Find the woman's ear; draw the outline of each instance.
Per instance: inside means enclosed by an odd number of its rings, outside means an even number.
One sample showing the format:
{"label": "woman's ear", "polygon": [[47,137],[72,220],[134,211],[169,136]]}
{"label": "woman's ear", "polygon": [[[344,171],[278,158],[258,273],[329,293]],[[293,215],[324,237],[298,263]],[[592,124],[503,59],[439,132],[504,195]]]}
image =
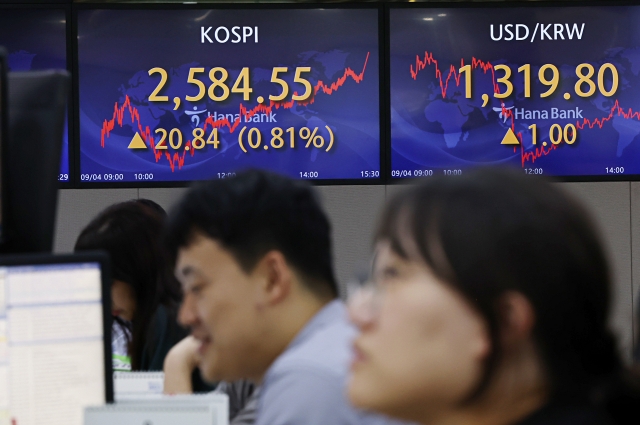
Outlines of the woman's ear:
{"label": "woman's ear", "polygon": [[517,291],[506,291],[500,298],[498,302],[498,308],[501,342],[503,346],[508,347],[530,339],[536,320],[534,308],[528,299],[521,293]]}

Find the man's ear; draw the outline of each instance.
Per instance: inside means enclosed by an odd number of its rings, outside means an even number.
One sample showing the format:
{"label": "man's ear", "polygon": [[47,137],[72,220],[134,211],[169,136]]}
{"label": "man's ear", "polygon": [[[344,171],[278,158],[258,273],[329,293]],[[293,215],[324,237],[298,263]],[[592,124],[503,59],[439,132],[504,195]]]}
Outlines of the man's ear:
{"label": "man's ear", "polygon": [[254,269],[254,273],[260,276],[261,285],[262,299],[267,305],[273,305],[281,302],[286,299],[291,292],[293,283],[293,272],[282,253],[276,250],[273,250],[266,253],[258,263]]}
{"label": "man's ear", "polygon": [[522,293],[515,291],[508,291],[500,297],[498,304],[500,323],[500,328],[501,342],[504,347],[507,347],[519,344],[531,338],[536,319],[534,308],[529,300]]}

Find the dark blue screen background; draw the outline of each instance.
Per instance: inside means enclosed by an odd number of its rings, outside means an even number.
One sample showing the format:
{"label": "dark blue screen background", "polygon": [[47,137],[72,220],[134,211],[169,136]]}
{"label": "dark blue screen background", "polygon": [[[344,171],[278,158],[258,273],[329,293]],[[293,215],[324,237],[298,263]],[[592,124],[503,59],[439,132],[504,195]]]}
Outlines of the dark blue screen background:
{"label": "dark blue screen background", "polygon": [[[390,17],[391,127],[391,175],[396,178],[429,170],[438,173],[462,170],[475,165],[506,164],[555,176],[599,176],[611,174],[640,175],[640,124],[637,113],[640,106],[640,7],[545,7],[392,9]],[[597,83],[597,72],[604,63],[614,64],[619,74],[619,88],[612,97],[605,97],[598,90],[592,97],[580,98],[575,94],[576,66],[583,63],[593,64],[596,74],[590,79]],[[513,117],[502,115],[501,100],[493,98],[492,65],[507,64],[512,70],[513,95],[503,101],[505,110],[523,112]],[[563,41],[552,29],[547,33],[558,40],[541,39],[541,30],[531,42],[536,25],[557,24],[584,27],[581,39],[569,39],[565,29]],[[538,81],[538,70],[545,64],[554,64],[560,72],[560,85],[552,96],[542,99],[539,95],[548,89]],[[550,127],[556,123],[564,127],[570,123],[578,127],[578,139],[572,146],[562,142],[555,150],[549,141]],[[524,24],[530,29],[527,40],[509,41],[492,39],[489,27],[494,24],[494,38],[499,38],[499,25]],[[476,62],[472,75],[473,98],[466,99],[464,75],[458,85],[453,74],[464,64],[472,64],[475,58]],[[524,77],[516,69],[525,64],[531,64],[532,93],[530,98],[524,98]],[[499,144],[510,127],[521,136],[522,145],[516,147]],[[575,118],[551,118],[552,109],[577,112]],[[527,118],[526,111],[548,111],[548,120],[532,114]],[[532,145],[531,124],[537,124],[538,144]],[[489,104],[483,108],[482,93],[491,95]],[[606,71],[605,88],[611,88],[611,74]],[[451,75],[443,97],[442,90]],[[564,99],[564,93],[570,93],[570,100]],[[495,77],[503,77],[501,70]],[[415,80],[412,71],[418,71]],[[440,80],[436,70],[442,73]]]}
{"label": "dark blue screen background", "polygon": [[[52,69],[67,69],[66,44],[66,21],[65,10],[59,9],[41,9],[37,8],[27,9],[9,9],[0,7],[0,45],[6,48],[8,55],[8,65],[10,71],[22,71]],[[68,124],[67,120],[64,131],[59,181],[69,181],[69,147]]]}
{"label": "dark blue screen background", "polygon": [[[360,179],[365,171],[379,178],[380,162],[378,10],[316,9],[288,10],[157,10],[78,10],[78,38],[81,181],[137,181],[182,181],[215,178],[249,167],[269,169],[297,178],[307,171],[309,177],[321,179]],[[211,123],[222,114],[239,114],[241,106],[250,110],[258,107],[257,96],[263,96],[269,106],[268,96],[281,93],[280,86],[271,82],[272,70],[277,66],[290,68],[282,77],[290,84],[289,102],[293,91],[303,92],[303,86],[293,82],[295,67],[310,66],[311,72],[303,75],[315,86],[319,81],[335,87],[331,94],[319,91],[309,105],[294,104],[286,108],[273,109],[275,123],[241,122],[231,130],[226,124],[219,127],[220,145],[218,149],[208,146],[201,150],[185,152],[186,141],[191,139],[194,128],[206,128],[206,139],[212,127],[205,124],[207,115],[212,114]],[[207,75],[213,66],[228,69],[227,85],[231,88],[243,66],[250,68],[252,94],[249,101],[244,101],[242,94],[232,93],[225,102],[214,102],[207,96],[197,102],[186,102],[185,95],[193,96],[199,91],[195,85],[187,83],[189,68],[202,67],[207,71],[197,76],[208,88],[211,83]],[[149,138],[145,136],[146,149],[127,149],[133,137],[141,129],[154,137],[156,128],[180,129],[185,138],[182,147],[154,153]],[[259,40],[257,45],[250,36],[247,43],[215,43],[214,31],[221,26],[259,27]],[[292,150],[287,137],[284,149],[271,149],[271,130],[276,126],[284,129],[295,127],[297,145]],[[159,66],[168,72],[169,78],[160,94],[170,97],[169,103],[149,102],[148,98],[160,81],[159,74],[148,76],[148,70]],[[305,148],[306,142],[298,137],[301,127],[316,128],[325,141],[323,149]],[[250,149],[245,137],[252,126],[262,131],[262,143],[259,149]],[[238,134],[244,125],[248,128],[244,134],[248,154],[238,146]],[[208,34],[214,43],[201,43],[201,27],[214,27]],[[326,152],[329,136],[326,125],[333,131],[336,140],[331,150]],[[174,111],[173,97],[181,98],[180,108]],[[202,112],[197,119],[186,112]],[[122,108],[128,98],[131,107]],[[140,117],[132,119],[132,112]]]}

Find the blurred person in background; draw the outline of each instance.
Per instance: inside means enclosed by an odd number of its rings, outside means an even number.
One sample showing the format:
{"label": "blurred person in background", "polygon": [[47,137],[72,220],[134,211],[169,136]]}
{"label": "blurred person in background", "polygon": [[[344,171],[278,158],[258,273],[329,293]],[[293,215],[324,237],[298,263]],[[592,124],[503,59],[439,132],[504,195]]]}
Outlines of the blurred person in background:
{"label": "blurred person in background", "polygon": [[113,280],[111,290],[112,314],[114,318],[113,347],[121,351],[124,345],[130,362],[128,367],[126,356],[114,352],[114,370],[161,371],[168,350],[188,334],[177,322],[177,313],[181,297],[179,282],[175,279],[160,241],[165,215],[161,207],[149,200],[133,200],[110,206],[95,217],[82,231],[75,244],[75,251],[104,250],[110,255]]}
{"label": "blurred person in background", "polygon": [[638,380],[624,366],[616,350],[615,340],[608,328],[611,282],[604,251],[584,208],[549,182],[513,171],[482,169],[458,177],[432,178],[392,198],[386,205],[376,236],[376,254],[371,282],[350,301],[350,316],[359,329],[348,387],[349,399],[357,406],[406,420],[432,425],[535,425],[640,424],[640,394]]}
{"label": "blurred person in background", "polygon": [[183,287],[184,299],[179,312],[179,322],[189,327],[197,343],[197,360],[204,378],[209,381],[232,381],[246,379],[260,386],[256,424],[261,425],[359,425],[389,422],[387,418],[365,414],[349,405],[344,392],[354,328],[349,324],[345,305],[337,298],[338,292],[332,265],[330,225],[312,188],[307,183],[263,171],[247,171],[229,179],[203,182],[190,189],[168,216],[167,242],[175,262],[175,272]]}

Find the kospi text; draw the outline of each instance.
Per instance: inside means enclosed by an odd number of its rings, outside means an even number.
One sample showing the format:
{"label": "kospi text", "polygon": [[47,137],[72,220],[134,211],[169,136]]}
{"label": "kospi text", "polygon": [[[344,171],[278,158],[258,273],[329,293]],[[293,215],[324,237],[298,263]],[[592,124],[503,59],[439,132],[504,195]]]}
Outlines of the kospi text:
{"label": "kospi text", "polygon": [[259,39],[258,34],[258,26],[251,27],[249,26],[234,26],[230,29],[224,26],[220,26],[216,28],[203,26],[201,29],[201,43],[218,43],[223,44],[228,42],[236,44],[239,43],[253,43],[257,44]]}

